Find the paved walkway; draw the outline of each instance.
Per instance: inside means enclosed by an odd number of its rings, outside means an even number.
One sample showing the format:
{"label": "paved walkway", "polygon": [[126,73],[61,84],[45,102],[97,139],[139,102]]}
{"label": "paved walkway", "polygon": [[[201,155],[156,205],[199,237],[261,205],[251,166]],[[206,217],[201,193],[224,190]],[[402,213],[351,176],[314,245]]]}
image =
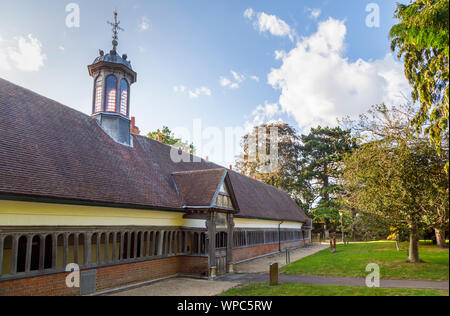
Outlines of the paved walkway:
{"label": "paved walkway", "polygon": [[[281,252],[283,253],[278,253],[268,256],[263,257],[235,265],[234,269],[236,273],[267,273],[271,264],[278,262],[280,268],[286,265],[286,257],[285,252]],[[291,251],[291,262],[297,261],[303,258],[314,254],[329,247],[329,244],[313,244],[303,248],[299,248]]]}
{"label": "paved walkway", "polygon": [[231,281],[213,281],[200,279],[182,278],[174,278],[154,283],[148,285],[138,286],[135,288],[123,290],[107,294],[110,296],[179,296],[183,297],[208,296],[213,296],[218,295],[234,287],[238,286],[241,282]]}
{"label": "paved walkway", "polygon": [[[299,275],[293,275],[279,274],[279,283],[295,283],[302,284],[325,285],[347,286],[366,287],[365,279],[354,278],[334,277],[313,276]],[[401,288],[420,289],[449,290],[449,281],[433,281],[411,280],[382,280],[380,282],[380,288]],[[232,274],[222,276],[218,281],[237,282],[241,284],[245,284],[253,282],[264,283],[269,282],[269,274]]]}

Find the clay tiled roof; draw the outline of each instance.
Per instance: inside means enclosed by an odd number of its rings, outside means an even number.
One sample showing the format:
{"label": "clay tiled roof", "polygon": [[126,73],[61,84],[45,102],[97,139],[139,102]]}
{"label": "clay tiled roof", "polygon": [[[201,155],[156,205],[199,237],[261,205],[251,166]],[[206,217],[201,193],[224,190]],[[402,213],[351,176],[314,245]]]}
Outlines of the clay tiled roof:
{"label": "clay tiled roof", "polygon": [[197,206],[202,207],[211,206],[212,203],[220,184],[224,178],[226,170],[222,168],[220,169],[210,169],[195,171],[189,171],[172,173],[179,194],[183,204],[183,206]]}
{"label": "clay tiled roof", "polygon": [[[95,120],[84,114],[4,80],[0,79],[0,194],[77,201],[102,203],[141,207],[182,210],[185,203],[201,206],[210,198],[213,185],[225,169],[208,161],[175,163],[170,158],[171,147],[140,135],[132,135],[134,147],[126,147],[115,142],[103,132]],[[308,219],[303,212],[287,194],[275,188],[232,171],[228,171],[231,184],[240,210],[237,216],[298,221],[306,222]],[[179,189],[186,193],[193,200],[183,201],[175,184],[175,179],[180,180]],[[185,176],[177,178],[179,172],[192,175],[191,184]],[[213,170],[210,172],[194,172],[199,170]]]}

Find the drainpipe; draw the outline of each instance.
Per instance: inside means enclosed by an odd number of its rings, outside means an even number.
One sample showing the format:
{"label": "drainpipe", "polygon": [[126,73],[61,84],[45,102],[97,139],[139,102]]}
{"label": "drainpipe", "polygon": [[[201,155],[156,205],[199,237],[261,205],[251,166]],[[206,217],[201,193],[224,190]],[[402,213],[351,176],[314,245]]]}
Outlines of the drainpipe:
{"label": "drainpipe", "polygon": [[281,252],[281,226],[284,222],[285,221],[281,221],[278,225],[278,229],[279,245],[279,252]]}

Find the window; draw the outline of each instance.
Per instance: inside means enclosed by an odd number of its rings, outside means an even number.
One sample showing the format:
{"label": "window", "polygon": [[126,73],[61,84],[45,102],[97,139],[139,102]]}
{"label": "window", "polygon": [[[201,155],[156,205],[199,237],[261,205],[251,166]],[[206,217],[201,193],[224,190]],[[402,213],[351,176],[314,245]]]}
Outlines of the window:
{"label": "window", "polygon": [[101,112],[102,110],[102,96],[103,92],[102,77],[100,76],[96,79],[95,90],[95,113]]}
{"label": "window", "polygon": [[129,115],[128,114],[128,103],[129,87],[128,82],[124,79],[122,79],[121,82],[121,93],[120,98],[121,96],[120,107],[120,113],[125,116]]}
{"label": "window", "polygon": [[106,111],[109,112],[115,112],[116,110],[117,90],[117,80],[115,76],[111,75],[107,77],[106,82],[106,98],[107,96],[106,105]]}

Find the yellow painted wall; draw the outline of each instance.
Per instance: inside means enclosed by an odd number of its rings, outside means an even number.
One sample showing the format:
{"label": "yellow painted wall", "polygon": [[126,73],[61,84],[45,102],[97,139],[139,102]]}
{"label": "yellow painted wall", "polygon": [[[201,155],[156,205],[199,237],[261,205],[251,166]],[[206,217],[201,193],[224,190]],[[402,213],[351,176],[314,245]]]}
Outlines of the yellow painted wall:
{"label": "yellow painted wall", "polygon": [[184,226],[188,221],[182,218],[185,213],[179,212],[172,212],[162,211],[125,209],[104,207],[70,205],[32,202],[24,202],[0,200],[0,226]]}
{"label": "yellow painted wall", "polygon": [[[256,219],[236,218],[234,219],[235,223],[235,228],[261,228],[278,229],[278,225],[279,225],[281,221],[262,220]],[[301,229],[302,227],[302,223],[296,222],[284,222],[280,225],[282,229]]]}

